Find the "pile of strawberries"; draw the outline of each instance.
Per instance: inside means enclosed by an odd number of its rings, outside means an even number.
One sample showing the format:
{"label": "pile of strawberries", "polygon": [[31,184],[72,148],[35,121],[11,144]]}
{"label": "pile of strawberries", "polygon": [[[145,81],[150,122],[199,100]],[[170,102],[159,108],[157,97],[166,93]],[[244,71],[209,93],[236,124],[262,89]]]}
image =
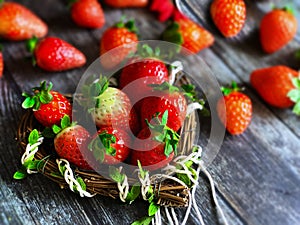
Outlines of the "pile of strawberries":
{"label": "pile of strawberries", "polygon": [[[45,37],[48,32],[48,27],[42,20],[27,8],[15,2],[4,2],[0,0],[0,37],[7,40],[16,41],[28,40],[27,45],[28,50],[34,55],[34,64],[47,71],[63,71],[83,66],[86,62],[85,55],[73,46],[58,37]],[[121,1],[105,0],[104,3],[116,8],[133,7],[142,7],[149,6],[149,10],[155,13],[158,19],[163,22],[169,19],[169,24],[161,36],[163,40],[178,44],[192,53],[197,53],[203,49],[212,46],[215,40],[211,33],[179,12],[170,0],[161,1],[157,0],[127,0]],[[269,104],[276,107],[285,108],[294,106],[293,112],[300,114],[300,96],[299,92],[300,83],[297,71],[282,65],[252,71],[249,82],[262,98]],[[260,40],[263,51],[269,54],[279,51],[293,39],[297,30],[297,20],[288,8],[274,9],[263,17],[260,26]],[[111,57],[105,57],[100,61],[105,68],[113,68],[125,60],[128,54],[136,51],[138,38],[137,31],[133,21],[121,21],[105,31],[100,41],[100,54],[102,55],[119,46],[118,52]],[[231,90],[224,88],[224,99],[219,104],[218,109],[221,120],[231,134],[240,134],[248,127],[252,116],[252,104],[250,99],[239,91],[235,84]],[[246,5],[244,0],[213,0],[210,6],[210,14],[214,23],[224,37],[229,38],[237,36],[244,26],[246,19]],[[96,0],[75,0],[70,5],[70,16],[74,22],[81,27],[93,29],[101,28],[105,23],[105,17],[101,4]],[[134,71],[139,70],[141,64],[137,62],[123,70]],[[3,72],[3,59],[0,47],[0,76]],[[121,89],[128,84],[120,78]],[[132,75],[131,82],[137,78]],[[223,109],[222,105],[226,107],[226,113]],[[142,105],[139,102],[139,107],[134,107],[139,109]]]}
{"label": "pile of strawberries", "polygon": [[[44,127],[43,136],[53,139],[56,152],[58,156],[67,160],[80,168],[99,170],[105,165],[117,164],[124,161],[135,166],[139,163],[149,170],[156,170],[166,165],[176,155],[179,138],[178,132],[182,126],[186,116],[188,99],[185,98],[194,92],[192,85],[183,85],[185,89],[169,84],[169,68],[164,62],[154,56],[144,57],[134,56],[121,71],[119,77],[118,87],[111,86],[108,79],[103,75],[83,87],[83,98],[81,106],[97,129],[97,133],[91,133],[90,129],[72,119],[72,106],[69,100],[58,92],[52,90],[52,84],[47,85],[45,81],[38,87],[34,87],[31,94],[23,93],[25,99],[22,106],[27,109],[32,107],[35,118]],[[87,115],[75,115],[76,119],[86,118]],[[149,45],[142,48],[150,49]],[[190,88],[190,92],[184,91]]]}

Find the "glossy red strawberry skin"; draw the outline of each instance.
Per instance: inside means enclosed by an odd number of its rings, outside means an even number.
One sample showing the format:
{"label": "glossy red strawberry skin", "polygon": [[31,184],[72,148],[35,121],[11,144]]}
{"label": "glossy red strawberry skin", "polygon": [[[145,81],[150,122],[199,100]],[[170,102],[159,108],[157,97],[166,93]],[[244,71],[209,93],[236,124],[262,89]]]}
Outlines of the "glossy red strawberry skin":
{"label": "glossy red strawberry skin", "polygon": [[210,11],[212,18],[212,19],[217,27],[220,31],[225,37],[233,37],[237,35],[241,30],[243,27],[246,20],[246,6],[244,0],[214,0],[212,4],[211,5]]}
{"label": "glossy red strawberry skin", "polygon": [[36,110],[33,112],[35,117],[43,126],[48,127],[52,127],[54,124],[59,125],[64,115],[68,115],[70,118],[72,114],[72,108],[71,104],[67,98],[58,92],[52,91],[49,92],[52,94],[53,98],[51,102],[46,104],[41,104],[40,109]]}
{"label": "glossy red strawberry skin", "polygon": [[47,71],[62,71],[77,68],[83,66],[86,62],[86,58],[84,54],[73,46],[65,41],[59,38],[55,37],[47,37],[39,42],[34,51],[35,58],[36,60],[36,64],[41,68]]}
{"label": "glossy red strawberry skin", "polygon": [[153,58],[147,58],[143,59],[136,59],[132,61],[126,66],[124,67],[120,76],[119,83],[119,87],[122,89],[131,83],[134,82],[134,83],[126,88],[126,92],[129,97],[133,95],[137,96],[142,96],[145,94],[150,92],[152,88],[147,85],[152,84],[161,84],[164,82],[169,80],[169,74],[167,66],[161,61],[157,59]]}
{"label": "glossy red strawberry skin", "polygon": [[104,25],[105,21],[105,17],[102,8],[100,4],[97,0],[77,0],[76,2],[72,4],[71,9],[71,16],[74,22],[79,26],[93,29],[94,28],[100,28]]}
{"label": "glossy red strawberry skin", "polygon": [[113,7],[121,8],[132,7],[144,7],[148,4],[148,0],[105,0],[104,2],[109,5]]}
{"label": "glossy red strawberry skin", "polygon": [[286,66],[280,65],[266,68],[258,69],[252,72],[250,76],[250,80],[251,84],[262,98],[269,104],[276,107],[283,108],[287,108],[291,107],[294,103],[287,97],[289,91],[295,88],[292,82],[292,78],[298,77],[298,72]]}
{"label": "glossy red strawberry skin", "polygon": [[48,28],[46,24],[32,12],[24,6],[20,4],[13,2],[3,2],[0,6],[0,37],[8,40],[15,41],[19,41],[29,39],[34,36],[38,38],[44,37],[48,33]]}
{"label": "glossy red strawberry skin", "polygon": [[153,137],[148,127],[142,129],[138,135],[133,145],[134,146],[134,150],[132,150],[131,157],[131,164],[133,165],[137,165],[137,161],[139,160],[143,168],[150,171],[158,169],[163,167],[167,165],[172,160],[174,156],[174,152],[173,152],[167,157],[164,152],[164,148],[166,144],[155,141],[152,137]]}
{"label": "glossy red strawberry skin", "polygon": [[101,63],[105,68],[109,69],[113,68],[119,64],[127,57],[129,53],[135,52],[137,49],[137,44],[138,38],[136,34],[130,31],[126,28],[122,28],[112,27],[107,30],[104,33],[101,39],[100,46],[100,54],[102,55],[109,51],[113,49],[115,49],[108,55],[105,55],[100,58],[101,62]]}
{"label": "glossy red strawberry skin", "polygon": [[116,143],[112,144],[112,147],[116,149],[116,151],[115,155],[113,155],[105,154],[104,159],[102,163],[110,165],[117,164],[124,161],[128,156],[130,152],[129,146],[130,148],[131,144],[131,139],[127,132],[119,128],[107,127],[102,127],[102,128],[98,130],[97,134],[92,138],[98,138],[98,134],[105,132],[109,134],[113,134],[116,138]]}
{"label": "glossy red strawberry skin", "polygon": [[183,38],[183,42],[182,47],[186,48],[187,49],[193,53],[197,53],[202,50],[210,46],[214,43],[214,38],[212,34],[208,31],[188,18],[184,18],[180,17],[180,18],[174,20],[179,24],[179,31],[181,34]]}
{"label": "glossy red strawberry skin", "polygon": [[237,91],[233,91],[218,102],[217,107],[218,115],[221,120],[225,125],[228,132],[233,135],[237,135],[242,133],[246,130],[250,123],[252,118],[252,103],[249,97],[244,94]]}
{"label": "glossy red strawberry skin", "polygon": [[88,131],[86,129],[79,125],[75,125],[75,126],[68,127],[61,131],[54,139],[54,143],[55,149],[60,158],[66,159],[67,160],[71,163],[80,168],[83,169],[91,170],[90,166],[86,161],[82,154],[82,151],[84,154],[89,152],[88,151],[87,146],[90,140],[90,135]]}
{"label": "glossy red strawberry skin", "polygon": [[0,79],[2,77],[4,68],[4,64],[3,55],[0,49]]}
{"label": "glossy red strawberry skin", "polygon": [[160,119],[165,111],[168,110],[168,119],[167,126],[175,131],[175,132],[179,130],[183,124],[186,114],[187,107],[187,103],[185,98],[180,92],[169,93],[166,91],[155,91],[149,95],[153,95],[142,100],[141,107],[140,116],[142,127],[147,127],[146,118],[150,122],[154,116],[158,114]]}
{"label": "glossy red strawberry skin", "polygon": [[294,15],[284,10],[275,9],[264,16],[261,22],[260,27],[260,39],[263,50],[267,53],[273,53],[279,50],[292,40],[296,34],[297,30],[297,20]]}

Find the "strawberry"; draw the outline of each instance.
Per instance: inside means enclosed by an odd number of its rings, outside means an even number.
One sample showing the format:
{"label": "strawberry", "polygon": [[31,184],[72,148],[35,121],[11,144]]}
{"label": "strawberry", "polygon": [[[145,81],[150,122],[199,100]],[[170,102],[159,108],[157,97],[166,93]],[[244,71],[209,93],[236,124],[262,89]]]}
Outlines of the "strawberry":
{"label": "strawberry", "polygon": [[297,78],[299,76],[298,72],[286,66],[278,65],[279,66],[274,66],[266,68],[258,69],[253,71],[250,76],[250,80],[251,84],[261,97],[269,104],[276,107],[282,108],[286,108],[291,107],[294,103],[288,98],[288,93],[295,88],[292,82],[293,78]]}
{"label": "strawberry", "polygon": [[164,111],[163,115],[160,123],[156,125],[150,125],[141,130],[134,142],[134,150],[132,150],[131,159],[131,165],[138,165],[138,160],[143,167],[147,170],[156,170],[165,166],[170,162],[177,153],[177,146],[179,139],[179,135],[173,130],[167,126],[168,116],[168,111]]}
{"label": "strawberry", "polygon": [[82,169],[92,170],[90,166],[86,161],[87,155],[89,152],[87,148],[90,140],[90,135],[88,131],[83,127],[75,123],[71,123],[69,116],[64,116],[61,121],[61,127],[55,125],[52,127],[53,131],[56,135],[54,139],[54,146],[57,154],[62,158],[67,160],[71,163]]}
{"label": "strawberry", "polygon": [[128,156],[130,152],[129,148],[131,140],[128,134],[123,130],[119,128],[107,127],[102,127],[93,138],[88,147],[90,151],[92,151],[95,158],[98,162],[106,164],[117,164],[124,161]]}
{"label": "strawberry", "polygon": [[212,19],[219,30],[225,37],[233,37],[237,35],[241,30],[243,27],[246,20],[246,6],[244,0],[214,0],[212,4],[211,3],[210,11]]}
{"label": "strawberry", "polygon": [[[127,57],[129,53],[133,53],[136,51],[138,38],[136,33],[137,29],[133,20],[131,20],[125,23],[121,21],[106,30],[103,35],[100,42],[100,54],[105,55],[100,58],[102,64],[105,68],[110,69],[118,65]],[[105,53],[113,49],[115,49],[108,54]]]}
{"label": "strawberry", "polygon": [[244,94],[240,92],[235,82],[232,83],[232,88],[222,88],[222,90],[224,97],[218,101],[217,107],[217,111],[220,119],[225,125],[228,132],[233,135],[237,135],[242,133],[246,130],[249,125],[251,121],[252,115],[252,104],[250,98]]}
{"label": "strawberry", "polygon": [[267,53],[273,53],[277,51],[283,47],[295,37],[297,30],[297,20],[293,14],[289,10],[283,9],[275,9],[265,15],[262,20],[260,26],[260,39],[263,50]]}
{"label": "strawberry", "polygon": [[[144,55],[146,58],[140,57],[131,59],[123,69],[120,76],[119,83],[119,87],[128,95],[130,99],[137,101],[144,97],[151,92],[152,88],[147,85],[152,84],[161,84],[169,80],[169,72],[167,67],[164,62],[159,59],[159,50],[154,51],[147,45],[143,45],[141,51],[145,51],[139,55]],[[138,110],[141,106],[139,104],[134,107]],[[137,89],[136,87],[140,87]]]}
{"label": "strawberry", "polygon": [[48,33],[48,28],[46,24],[32,12],[24,6],[14,2],[5,2],[2,0],[0,0],[0,37],[9,40],[15,41],[19,41],[29,39],[35,36],[39,38],[43,37]]}
{"label": "strawberry", "polygon": [[111,126],[114,128],[120,128],[126,131],[131,130],[135,134],[139,128],[139,125],[137,121],[136,114],[131,104],[130,100],[126,94],[120,90],[116,88],[107,86],[110,85],[108,81],[105,77],[101,77],[98,81],[93,83],[86,94],[89,101],[87,106],[97,127]]}
{"label": "strawberry", "polygon": [[73,46],[65,41],[59,38],[55,37],[48,37],[38,42],[37,38],[30,39],[27,43],[27,47],[28,51],[34,54],[35,59],[35,63],[41,68],[47,71],[60,71],[72,69],[77,68],[82,66],[86,63],[86,59],[85,55]]}
{"label": "strawberry", "polygon": [[46,127],[50,127],[56,124],[58,125],[63,117],[65,115],[72,116],[72,107],[68,99],[58,92],[54,91],[50,91],[53,85],[50,81],[48,88],[45,80],[40,85],[40,87],[35,87],[31,90],[35,93],[32,95],[25,93],[22,94],[26,98],[21,106],[26,109],[33,108],[34,115],[37,120],[41,124]]}
{"label": "strawberry", "polygon": [[79,26],[89,28],[100,28],[104,25],[105,21],[104,13],[100,4],[97,0],[71,0],[71,16],[74,22]]}
{"label": "strawberry", "polygon": [[134,7],[144,7],[148,4],[148,0],[104,0],[105,3],[113,7],[119,8]]}
{"label": "strawberry", "polygon": [[4,68],[4,63],[2,51],[2,45],[0,45],[0,79],[2,77]]}
{"label": "strawberry", "polygon": [[150,10],[156,13],[159,21],[163,22],[170,18],[171,17],[175,7],[174,6],[172,2],[173,1],[167,0],[163,1],[159,0],[152,0],[150,8]]}
{"label": "strawberry", "polygon": [[144,120],[151,121],[157,114],[160,119],[164,112],[168,110],[168,121],[167,126],[175,131],[179,130],[183,124],[186,115],[187,105],[186,99],[177,87],[173,86],[166,82],[162,83],[164,84],[158,85],[151,85],[153,88],[153,92],[147,97],[142,100],[140,112],[141,123],[144,128],[148,125]]}
{"label": "strawberry", "polygon": [[197,53],[203,49],[211,46],[214,42],[214,38],[212,34],[182,14],[177,10],[174,11],[173,20],[174,20],[165,30],[162,35],[162,39],[176,44],[181,46],[187,49],[193,53]]}

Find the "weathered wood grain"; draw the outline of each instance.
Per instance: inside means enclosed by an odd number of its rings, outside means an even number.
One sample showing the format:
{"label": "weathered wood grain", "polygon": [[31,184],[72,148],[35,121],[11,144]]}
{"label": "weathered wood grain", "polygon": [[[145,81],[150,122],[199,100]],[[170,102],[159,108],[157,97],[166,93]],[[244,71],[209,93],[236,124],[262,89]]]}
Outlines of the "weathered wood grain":
{"label": "weathered wood grain", "polygon": [[[233,40],[227,40],[222,37],[211,21],[208,10],[210,1],[182,0],[182,8],[187,14],[212,32],[216,39],[215,45],[199,54],[207,63],[222,85],[234,80],[246,86],[246,92],[251,98],[254,104],[254,118],[248,130],[242,135],[235,137],[227,135],[219,154],[209,168],[216,182],[218,198],[230,223],[234,225],[247,224],[259,225],[264,224],[285,224],[294,225],[300,222],[299,184],[300,132],[299,119],[291,114],[291,110],[279,110],[266,105],[249,85],[249,74],[253,69],[282,63],[298,69],[300,63],[293,58],[294,49],[299,48],[300,39],[299,30],[297,37],[284,49],[278,53],[268,56],[260,50],[258,35],[258,23],[268,5],[267,1],[247,1],[249,19],[241,35]],[[52,81],[57,89],[66,93],[72,93],[86,68],[99,56],[99,41],[105,29],[118,21],[122,14],[135,18],[140,29],[142,39],[157,39],[166,25],[158,22],[146,9],[130,9],[120,10],[104,7],[107,21],[104,28],[95,30],[82,29],[73,24],[68,14],[65,1],[44,0],[43,3],[36,0],[22,0],[21,3],[27,6],[44,19],[49,25],[49,35],[61,37],[83,51],[87,57],[87,64],[83,68],[60,73],[49,73],[31,66],[29,59],[23,59],[28,55],[23,41],[17,43],[1,41],[5,48],[4,53],[6,67],[4,77],[0,82],[0,130],[3,135],[0,136],[0,224],[129,224],[147,213],[147,205],[142,201],[138,201],[129,206],[108,198],[98,197],[90,199],[83,199],[67,190],[60,190],[58,186],[40,175],[34,175],[20,182],[12,180],[12,175],[19,165],[19,155],[14,137],[18,121],[22,113],[20,106],[21,100],[20,94],[45,79]],[[201,176],[196,198],[206,224],[219,224],[211,197],[207,180]],[[193,210],[188,224],[200,224]],[[182,218],[184,209],[177,211]],[[300,3],[294,0],[297,6],[300,13]],[[206,138],[205,132],[201,137]]]}

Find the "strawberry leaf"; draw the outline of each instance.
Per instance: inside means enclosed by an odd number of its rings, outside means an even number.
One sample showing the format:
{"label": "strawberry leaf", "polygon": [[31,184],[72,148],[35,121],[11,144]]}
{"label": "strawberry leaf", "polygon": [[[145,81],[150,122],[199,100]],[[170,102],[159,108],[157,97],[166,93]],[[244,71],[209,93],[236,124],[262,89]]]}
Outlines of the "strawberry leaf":
{"label": "strawberry leaf", "polygon": [[293,77],[292,82],[295,87],[295,89],[292,89],[292,90],[288,92],[287,96],[291,99],[291,101],[295,102],[295,104],[293,108],[293,113],[297,114],[295,115],[300,115],[300,78],[294,78]]}
{"label": "strawberry leaf", "polygon": [[[77,177],[76,180],[80,185],[83,191],[84,190],[85,192],[86,188],[86,185],[84,181],[81,177]],[[74,187],[74,188],[77,192],[77,187],[75,186]]]}
{"label": "strawberry leaf", "polygon": [[300,101],[299,101],[294,105],[293,110],[293,111],[296,115],[300,116]]}
{"label": "strawberry leaf", "polygon": [[139,160],[137,162],[140,174],[140,175],[142,178],[143,180],[145,178],[147,173],[149,172],[143,169],[141,164]]}
{"label": "strawberry leaf", "polygon": [[28,109],[33,107],[35,104],[35,102],[33,98],[31,97],[25,97],[27,98],[23,101],[22,106],[24,109]]}
{"label": "strawberry leaf", "polygon": [[62,130],[59,126],[55,125],[54,126],[53,124],[52,129],[55,134],[57,134]]}
{"label": "strawberry leaf", "polygon": [[152,201],[149,206],[148,210],[148,214],[150,217],[155,215],[159,208],[159,205],[158,205]]}
{"label": "strawberry leaf", "polygon": [[33,129],[35,130],[32,130],[28,138],[28,140],[29,144],[33,145],[33,144],[37,143],[38,140],[40,136],[38,131],[36,130],[38,129]]}
{"label": "strawberry leaf", "polygon": [[25,171],[21,169],[22,170],[18,170],[18,171],[14,173],[13,178],[18,180],[23,179],[27,176],[27,175],[26,171]]}
{"label": "strawberry leaf", "polygon": [[61,128],[62,130],[70,126],[71,124],[70,117],[68,115],[64,115],[62,119],[61,120]]}
{"label": "strawberry leaf", "polygon": [[142,218],[132,223],[131,225],[149,225],[151,222],[153,218],[153,216],[151,217],[145,216],[147,217],[142,217]]}
{"label": "strawberry leaf", "polygon": [[134,184],[131,188],[130,191],[127,196],[126,199],[126,201],[130,204],[138,197],[140,193],[140,189],[141,187],[139,183]]}
{"label": "strawberry leaf", "polygon": [[114,181],[119,183],[123,182],[124,178],[125,180],[125,175],[120,173],[120,171],[116,168],[112,166],[109,166],[109,175]]}

